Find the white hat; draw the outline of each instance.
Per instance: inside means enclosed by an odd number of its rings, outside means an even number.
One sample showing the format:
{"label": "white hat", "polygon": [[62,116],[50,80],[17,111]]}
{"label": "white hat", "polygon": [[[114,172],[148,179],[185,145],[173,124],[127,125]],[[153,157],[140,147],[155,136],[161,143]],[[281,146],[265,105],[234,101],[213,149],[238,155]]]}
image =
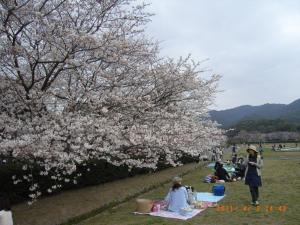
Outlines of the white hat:
{"label": "white hat", "polygon": [[249,152],[249,150],[252,150],[256,152],[257,154],[258,152],[256,148],[256,146],[252,145],[251,145],[247,148],[247,152]]}
{"label": "white hat", "polygon": [[182,178],[177,176],[175,176],[172,181],[174,182],[172,183],[180,183],[182,180]]}

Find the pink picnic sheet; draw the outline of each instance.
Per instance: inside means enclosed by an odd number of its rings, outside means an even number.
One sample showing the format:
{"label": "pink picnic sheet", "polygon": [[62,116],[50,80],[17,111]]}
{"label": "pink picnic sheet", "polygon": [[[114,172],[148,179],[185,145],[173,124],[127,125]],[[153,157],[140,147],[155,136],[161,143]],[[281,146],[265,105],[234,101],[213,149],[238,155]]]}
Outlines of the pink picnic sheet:
{"label": "pink picnic sheet", "polygon": [[165,210],[163,210],[163,209],[157,212],[143,213],[133,212],[136,214],[145,214],[153,216],[168,218],[184,220],[188,220],[188,219],[192,218],[197,215],[204,211],[206,209],[213,206],[214,203],[212,202],[203,202],[204,204],[204,208],[200,209],[194,209],[192,212],[185,216],[181,215],[178,213]]}
{"label": "pink picnic sheet", "polygon": [[161,210],[158,212],[152,212],[148,215],[162,217],[166,218],[170,218],[183,220],[187,220],[195,216],[205,210],[205,208],[203,209],[194,209],[192,212],[185,216],[181,215],[178,213],[162,210]]}

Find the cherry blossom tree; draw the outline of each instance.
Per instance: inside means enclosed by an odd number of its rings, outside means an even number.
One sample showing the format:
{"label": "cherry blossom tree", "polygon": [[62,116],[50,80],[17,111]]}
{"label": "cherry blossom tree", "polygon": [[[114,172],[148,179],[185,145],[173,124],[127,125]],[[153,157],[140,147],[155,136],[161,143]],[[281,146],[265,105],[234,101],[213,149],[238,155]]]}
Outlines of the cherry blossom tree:
{"label": "cherry blossom tree", "polygon": [[49,193],[71,181],[66,177],[75,173],[78,166],[92,159],[102,159],[117,166],[126,165],[130,169],[135,167],[155,169],[159,162],[176,166],[182,164],[177,160],[184,154],[198,157],[224,142],[224,135],[217,125],[209,120],[207,113],[216,93],[219,76],[215,75],[208,79],[201,78],[200,64],[195,62],[189,57],[176,60],[159,57],[158,44],[146,38],[143,28],[149,20],[150,14],[145,12],[145,5],[128,0],[13,0],[1,0],[0,8],[0,142],[2,155],[12,155],[14,159],[22,161],[24,171],[28,171],[28,176],[22,177],[13,176],[14,183],[23,182],[30,182],[30,198],[35,199],[41,195],[38,182],[30,171],[33,166],[38,165],[40,169],[40,175],[50,177],[57,183],[48,189]]}

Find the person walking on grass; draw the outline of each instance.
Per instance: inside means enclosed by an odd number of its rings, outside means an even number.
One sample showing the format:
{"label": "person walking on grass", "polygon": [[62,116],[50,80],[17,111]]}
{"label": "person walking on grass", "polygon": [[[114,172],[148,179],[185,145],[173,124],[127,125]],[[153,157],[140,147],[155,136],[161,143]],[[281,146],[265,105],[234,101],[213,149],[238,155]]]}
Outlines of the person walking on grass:
{"label": "person walking on grass", "polygon": [[237,148],[236,144],[233,144],[232,149],[232,155],[236,154]]}
{"label": "person walking on grass", "polygon": [[261,169],[263,165],[263,161],[256,148],[254,145],[250,145],[247,149],[248,155],[247,159],[245,161],[246,168],[245,175],[245,184],[249,186],[249,188],[251,195],[252,200],[251,204],[257,206],[259,205],[258,199],[259,197],[259,190],[258,188],[262,186],[261,175]]}

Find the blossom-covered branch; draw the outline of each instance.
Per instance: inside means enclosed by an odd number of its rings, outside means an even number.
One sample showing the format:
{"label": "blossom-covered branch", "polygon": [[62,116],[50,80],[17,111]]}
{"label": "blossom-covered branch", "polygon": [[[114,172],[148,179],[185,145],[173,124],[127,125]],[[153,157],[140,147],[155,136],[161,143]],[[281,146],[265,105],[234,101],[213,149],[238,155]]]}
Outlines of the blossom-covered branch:
{"label": "blossom-covered branch", "polygon": [[147,39],[142,29],[149,20],[150,15],[144,11],[145,5],[136,5],[134,1],[122,0],[97,1],[93,0],[39,0],[17,1],[1,1],[0,12],[0,134],[1,154],[10,154],[16,159],[23,159],[24,169],[29,175],[24,178],[13,177],[15,183],[22,181],[31,182],[30,197],[34,199],[41,194],[38,182],[30,172],[30,167],[37,165],[41,168],[40,175],[49,176],[58,183],[53,187],[49,187],[48,192],[60,187],[66,182],[70,182],[68,176],[75,173],[77,166],[93,159],[103,159],[115,165],[126,165],[130,168],[139,167],[155,168],[159,162],[175,166],[181,163],[177,160],[184,154],[199,156],[225,140],[221,130],[207,118],[207,112],[217,90],[217,84],[220,77],[215,75],[206,80],[201,77],[200,65],[188,58],[176,60],[159,58],[158,44]]}

